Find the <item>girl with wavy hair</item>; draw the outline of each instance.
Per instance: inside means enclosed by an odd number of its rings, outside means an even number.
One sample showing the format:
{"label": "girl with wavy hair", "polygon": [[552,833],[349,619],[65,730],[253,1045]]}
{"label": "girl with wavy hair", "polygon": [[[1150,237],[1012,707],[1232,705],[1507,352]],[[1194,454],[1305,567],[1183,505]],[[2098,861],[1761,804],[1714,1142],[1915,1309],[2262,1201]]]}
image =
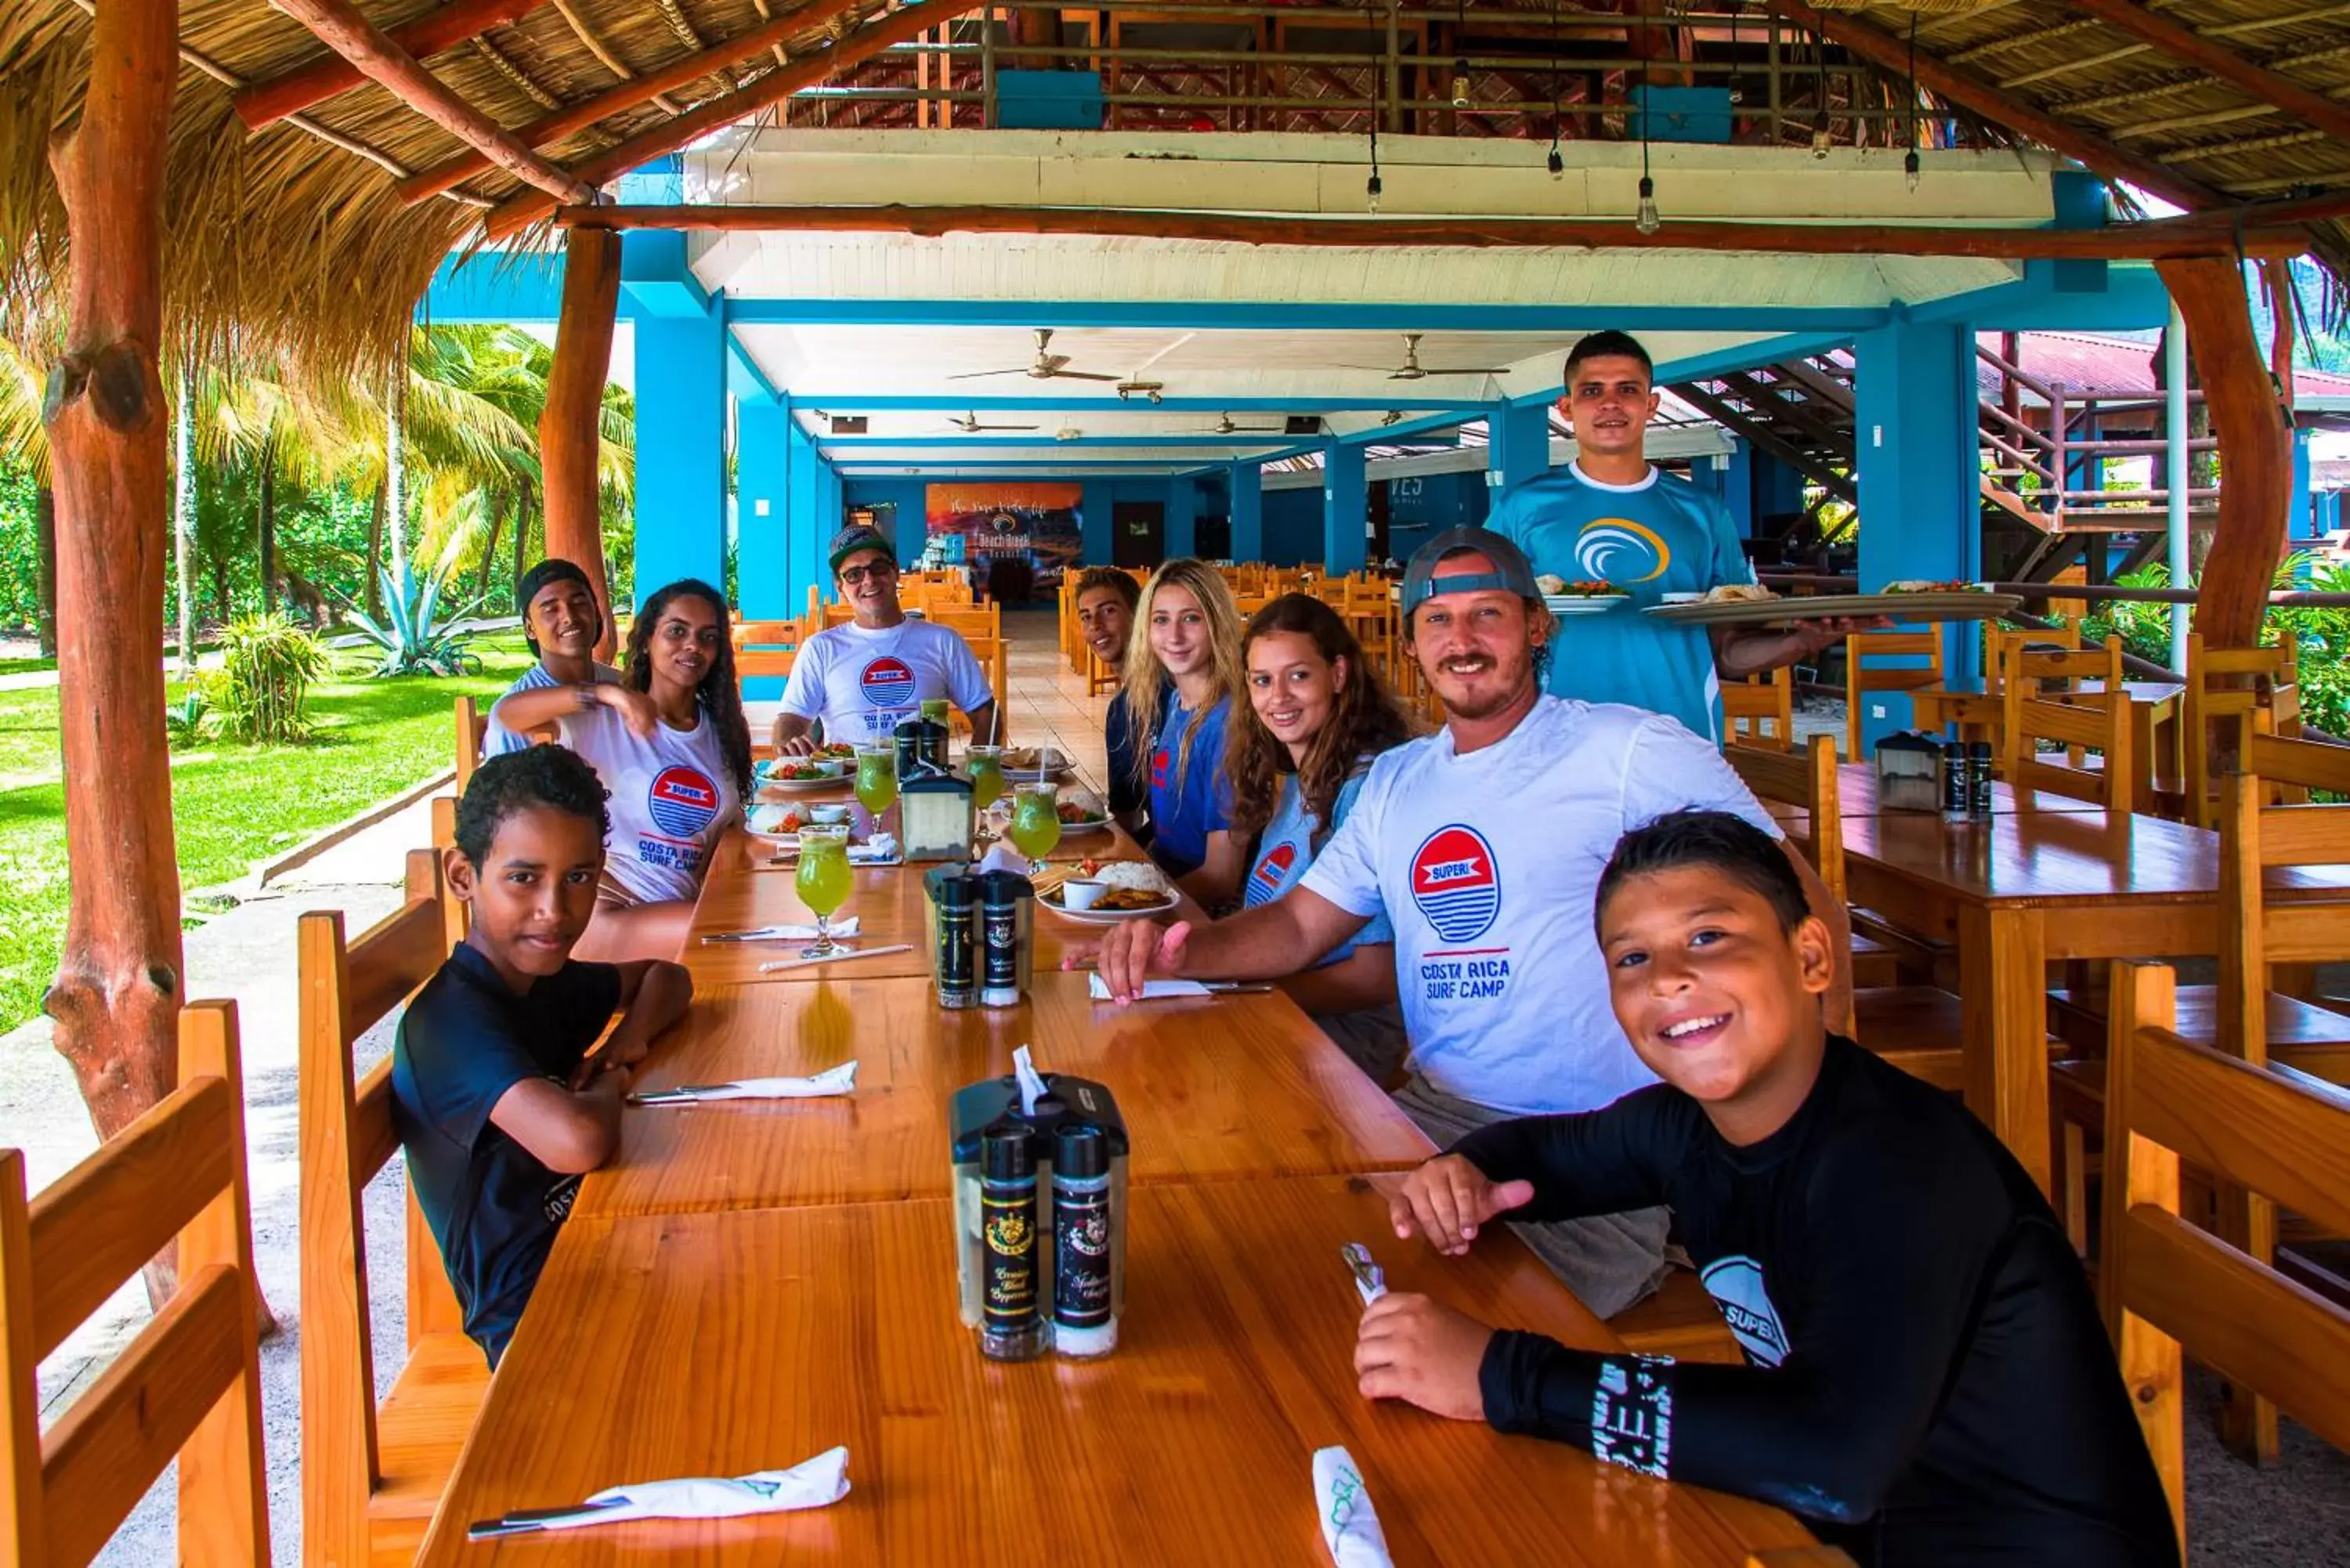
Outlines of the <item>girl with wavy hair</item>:
{"label": "girl with wavy hair", "polygon": [[699,580],[685,579],[663,587],[646,602],[631,626],[621,680],[511,692],[493,711],[497,722],[516,732],[554,724],[562,742],[594,766],[609,796],[610,831],[596,915],[573,956],[603,961],[675,957],[683,941],[712,847],[742,810],[752,788],[751,743],[734,668],[726,602],[720,591]]}
{"label": "girl with wavy hair", "polygon": [[[1302,879],[1323,846],[1348,814],[1376,756],[1410,738],[1410,725],[1378,678],[1344,619],[1325,602],[1294,593],[1273,600],[1251,620],[1242,642],[1246,703],[1233,705],[1225,765],[1233,804],[1232,832],[1247,848],[1243,907],[1272,902]],[[1382,914],[1315,968],[1283,980],[1282,986],[1366,1070],[1381,1078],[1400,1064],[1402,1041],[1391,929]]]}
{"label": "girl with wavy hair", "polygon": [[1222,777],[1229,710],[1241,681],[1239,618],[1230,593],[1219,573],[1198,559],[1180,557],[1160,565],[1143,587],[1124,668],[1121,695],[1134,728],[1136,783],[1148,793],[1153,835],[1149,847],[1154,859],[1201,906],[1212,911],[1230,903],[1240,890],[1243,847],[1230,831],[1231,806]]}

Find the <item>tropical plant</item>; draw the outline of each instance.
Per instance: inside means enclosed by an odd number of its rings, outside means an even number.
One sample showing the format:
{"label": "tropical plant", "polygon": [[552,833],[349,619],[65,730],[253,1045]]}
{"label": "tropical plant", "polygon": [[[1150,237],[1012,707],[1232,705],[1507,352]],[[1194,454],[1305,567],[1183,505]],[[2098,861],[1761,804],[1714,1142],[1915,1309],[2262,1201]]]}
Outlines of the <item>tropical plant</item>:
{"label": "tropical plant", "polygon": [[356,642],[372,644],[383,654],[378,676],[421,674],[449,676],[478,672],[482,661],[464,649],[470,631],[456,627],[479,608],[478,602],[453,617],[442,615],[441,594],[451,571],[446,559],[420,586],[410,569],[395,583],[387,569],[381,586],[387,613],[380,623],[355,606],[348,607],[349,618],[359,628]]}
{"label": "tropical plant", "polygon": [[330,655],[318,639],[281,613],[234,619],[223,629],[224,665],[213,691],[227,731],[255,742],[297,742],[307,738],[307,701],[309,687],[332,670]]}
{"label": "tropical plant", "polygon": [[204,739],[209,730],[212,704],[204,684],[192,684],[178,701],[166,704],[167,742],[175,748],[194,744]]}

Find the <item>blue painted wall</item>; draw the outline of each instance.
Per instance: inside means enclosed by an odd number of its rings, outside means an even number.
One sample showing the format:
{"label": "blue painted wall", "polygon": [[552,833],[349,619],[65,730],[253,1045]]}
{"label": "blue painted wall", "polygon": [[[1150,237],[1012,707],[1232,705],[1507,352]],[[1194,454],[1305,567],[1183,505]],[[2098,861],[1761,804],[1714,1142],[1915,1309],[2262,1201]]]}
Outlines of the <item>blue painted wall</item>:
{"label": "blue painted wall", "polygon": [[1265,547],[1264,561],[1274,566],[1294,566],[1322,558],[1323,497],[1319,486],[1264,491],[1262,517]]}
{"label": "blue painted wall", "polygon": [[1389,554],[1404,561],[1428,538],[1446,528],[1482,524],[1489,513],[1492,495],[1484,470],[1408,477],[1388,482]]}

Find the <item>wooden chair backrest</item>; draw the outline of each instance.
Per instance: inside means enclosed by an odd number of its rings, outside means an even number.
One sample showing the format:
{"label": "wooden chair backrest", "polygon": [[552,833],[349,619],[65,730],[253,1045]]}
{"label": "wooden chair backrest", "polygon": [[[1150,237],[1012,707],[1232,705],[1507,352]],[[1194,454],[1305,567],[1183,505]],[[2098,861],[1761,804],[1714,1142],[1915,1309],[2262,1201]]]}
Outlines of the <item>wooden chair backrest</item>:
{"label": "wooden chair backrest", "polygon": [[803,639],[803,623],[798,618],[778,619],[736,620],[731,628],[731,640],[737,652],[753,648],[792,648],[796,646]]}
{"label": "wooden chair backrest", "polygon": [[1741,744],[1790,752],[1794,745],[1793,718],[1794,705],[1792,667],[1783,666],[1775,670],[1742,680],[1727,680],[1721,685],[1726,740]]}
{"label": "wooden chair backrest", "polygon": [[[456,846],[455,824],[458,803],[457,797],[443,795],[434,797],[431,804],[432,848],[445,859],[446,852]],[[449,894],[444,883],[441,900],[446,946],[451,950],[464,939],[470,929],[470,905]]]}
{"label": "wooden chair backrest", "polygon": [[851,607],[845,603],[835,602],[824,604],[821,611],[823,627],[827,628],[846,624],[854,619],[854,612]]}
{"label": "wooden chair backrest", "polygon": [[754,648],[737,650],[734,655],[735,670],[738,680],[764,678],[788,677],[795,666],[798,651],[795,648]]}
{"label": "wooden chair backrest", "polygon": [[[270,1561],[257,1335],[259,1300],[251,1248],[243,1093],[235,1003],[211,1000],[188,1004],[179,1018],[179,1087],[28,1202],[22,1153],[0,1148],[0,1349],[5,1349],[6,1385],[0,1405],[0,1562],[26,1568],[79,1568],[97,1554],[175,1455],[178,1459],[179,1562],[193,1565],[248,1565]],[[36,1382],[39,1362],[175,1237],[179,1252],[175,1292],[92,1386],[57,1419],[44,1441]]]}
{"label": "wooden chair backrest", "polygon": [[2200,633],[2189,633],[2187,680],[2182,706],[2186,821],[2207,827],[2216,826],[2220,812],[2218,783],[2211,769],[2211,751],[2223,743],[2241,744],[2243,735],[2259,732],[2297,736],[2300,714],[2297,637],[2288,629],[2276,644],[2251,649],[2214,649],[2207,647]]}
{"label": "wooden chair backrest", "polygon": [[926,611],[925,618],[956,632],[970,641],[983,638],[1002,638],[1002,613],[1000,605],[992,602],[983,606],[934,607]]}
{"label": "wooden chair backrest", "polygon": [[[2136,795],[2130,699],[2124,686],[2120,640],[2110,638],[2100,650],[2035,650],[2015,647],[2002,687],[2001,756],[2007,782],[2015,789],[2038,789],[2102,805],[2107,811],[2128,811]],[[2105,682],[2101,692],[2077,694],[2059,702],[2042,696],[2043,681],[2092,679]],[[2038,749],[2043,740],[2064,746],[2061,763]],[[2102,767],[2084,766],[2085,751],[2101,753]]]}
{"label": "wooden chair backrest", "polygon": [[[1866,710],[1865,694],[1880,691],[1905,692],[1940,683],[1943,678],[1943,641],[1939,631],[1882,630],[1855,633],[1846,639],[1846,683],[1848,717],[1846,754],[1857,761],[1863,756],[1862,732]],[[1879,660],[1899,660],[1889,665]]]}
{"label": "wooden chair backrest", "polygon": [[[299,963],[298,1070],[303,1329],[301,1353],[303,1519],[306,1553],[311,1560],[360,1563],[369,1560],[368,1501],[382,1478],[377,1438],[375,1363],[362,1204],[364,1188],[397,1150],[390,1054],[361,1077],[351,1056],[354,1043],[435,972],[450,951],[438,854],[421,848],[408,856],[406,902],[348,944],[339,911],[305,914],[296,926]],[[462,1332],[462,1314],[411,1189],[406,1201],[408,1336],[410,1348],[429,1334]]]}
{"label": "wooden chair backrest", "polygon": [[453,701],[455,785],[461,794],[480,762],[487,723],[486,715],[480,712],[473,698],[460,695]]}
{"label": "wooden chair backrest", "polygon": [[2123,962],[2114,968],[2108,1053],[2101,1300],[2126,1384],[2185,1543],[2182,1355],[2190,1355],[2236,1384],[2268,1397],[2335,1448],[2350,1449],[2350,1311],[2284,1278],[2264,1262],[2179,1217],[2181,1159],[2225,1183],[2257,1194],[2337,1232],[2350,1231],[2350,1095],[2286,1068],[2268,1068],[2182,1039],[2174,1031],[2176,999],[2173,973],[2162,965]]}
{"label": "wooden chair backrest", "polygon": [[2270,966],[2329,963],[2350,956],[2350,919],[2337,904],[2270,900],[2262,874],[2272,868],[2337,864],[2350,857],[2350,805],[2267,805],[2273,781],[2350,795],[2350,749],[2260,734],[2248,737],[2241,757],[2244,769],[2223,781],[2218,909],[2220,912],[2217,1035],[2221,1050],[2256,1063],[2265,1061]]}
{"label": "wooden chair backrest", "polygon": [[1001,637],[968,639],[973,656],[986,672],[1000,716],[1007,715],[1008,679],[1008,641]]}
{"label": "wooden chair backrest", "polygon": [[[1722,755],[1757,799],[1804,807],[1809,816],[1809,836],[1803,850],[1830,896],[1839,907],[1848,903],[1838,778],[1839,757],[1833,736],[1814,734],[1802,753],[1740,743],[1725,746]],[[1831,1020],[1832,1025],[1850,1034],[1854,1022],[1848,1012],[1842,1020]]]}

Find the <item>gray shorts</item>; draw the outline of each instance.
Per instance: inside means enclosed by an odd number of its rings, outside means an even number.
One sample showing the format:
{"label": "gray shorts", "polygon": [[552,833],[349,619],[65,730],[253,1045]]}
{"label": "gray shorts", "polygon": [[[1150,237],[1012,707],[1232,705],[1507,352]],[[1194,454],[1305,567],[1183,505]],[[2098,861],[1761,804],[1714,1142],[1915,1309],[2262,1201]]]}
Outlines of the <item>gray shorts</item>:
{"label": "gray shorts", "polygon": [[[1659,1207],[1567,1221],[1514,1224],[1510,1228],[1595,1314],[1606,1320],[1652,1294],[1663,1278],[1670,1210]],[[1399,1106],[1439,1147],[1447,1147],[1478,1127],[1511,1117],[1504,1114],[1437,1091],[1423,1077],[1415,1073],[1394,1096]]]}

